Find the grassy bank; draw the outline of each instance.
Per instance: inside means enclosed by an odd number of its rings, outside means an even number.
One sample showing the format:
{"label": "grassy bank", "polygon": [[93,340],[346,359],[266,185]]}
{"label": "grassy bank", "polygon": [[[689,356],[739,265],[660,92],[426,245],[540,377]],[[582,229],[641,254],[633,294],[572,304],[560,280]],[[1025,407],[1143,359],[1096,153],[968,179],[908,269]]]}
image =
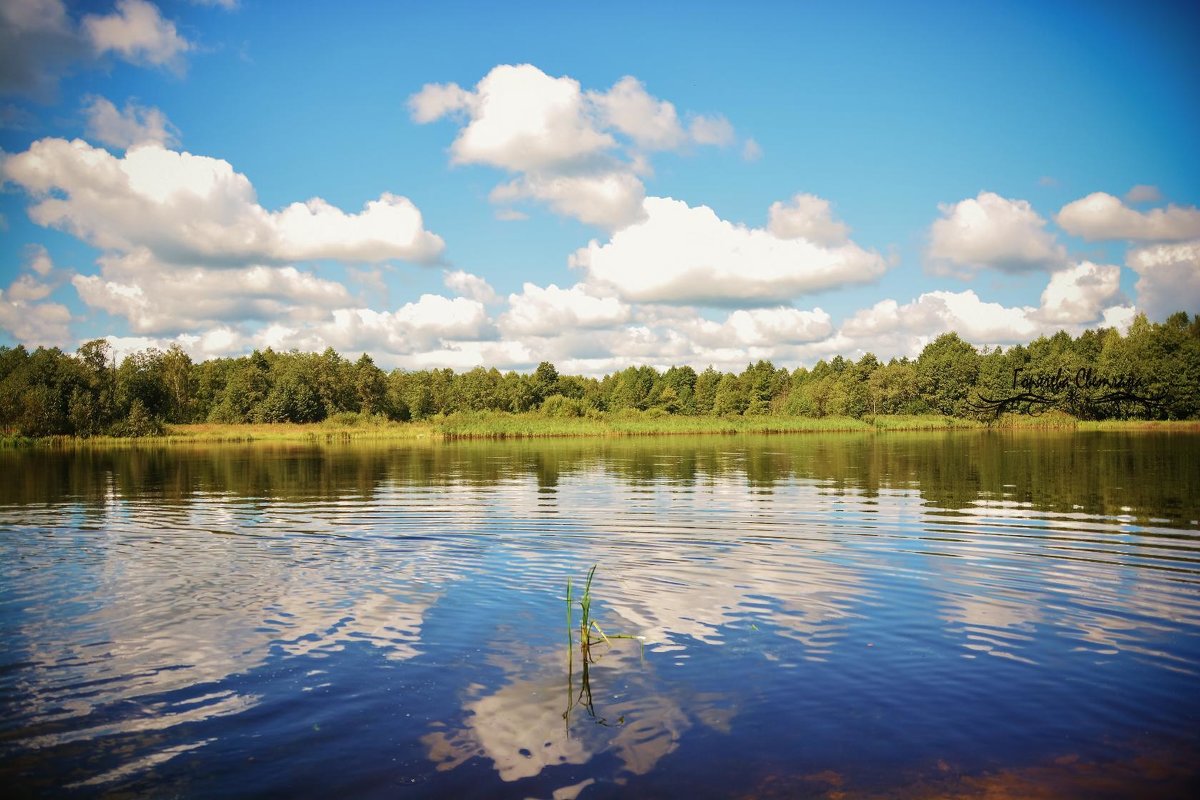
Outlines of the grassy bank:
{"label": "grassy bank", "polygon": [[[987,428],[984,422],[936,415],[815,418],[768,416],[691,417],[637,412],[626,412],[579,417],[556,418],[530,413],[477,412],[452,414],[418,422],[390,422],[377,417],[363,418],[349,415],[313,424],[208,424],[170,425],[163,435],[135,438],[101,436],[88,439],[0,437],[0,446],[81,446],[225,443],[297,443],[312,444],[378,441],[584,437],[615,437],[721,434],[772,434],[862,432],[937,431]],[[992,423],[993,429],[1107,431],[1145,431],[1200,432],[1200,421],[1147,421],[1133,420],[1081,421],[1064,414],[1048,414],[1034,417],[1010,415]]]}

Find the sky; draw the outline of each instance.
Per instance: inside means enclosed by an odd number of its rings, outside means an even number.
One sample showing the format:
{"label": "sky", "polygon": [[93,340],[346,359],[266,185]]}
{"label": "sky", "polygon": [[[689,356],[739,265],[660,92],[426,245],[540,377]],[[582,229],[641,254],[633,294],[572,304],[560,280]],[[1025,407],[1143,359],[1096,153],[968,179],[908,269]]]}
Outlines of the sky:
{"label": "sky", "polygon": [[122,0],[0,0],[0,344],[74,348],[106,336],[119,354],[177,343],[198,360],[262,349],[367,353],[382,367],[528,370],[550,360],[564,373],[599,375],[639,364],[739,370],[759,358],[792,368],[836,356],[910,357],[949,330],[979,346],[1009,346],[1062,330],[1128,326],[1138,312],[1158,322],[1177,310],[1200,314],[1200,11],[1191,3],[1082,2],[398,3]]}

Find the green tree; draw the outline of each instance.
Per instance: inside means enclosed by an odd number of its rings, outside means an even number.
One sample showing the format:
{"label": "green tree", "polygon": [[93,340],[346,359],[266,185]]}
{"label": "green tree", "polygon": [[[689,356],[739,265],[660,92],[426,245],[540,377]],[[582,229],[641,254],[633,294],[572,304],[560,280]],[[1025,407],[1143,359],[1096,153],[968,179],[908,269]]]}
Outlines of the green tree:
{"label": "green tree", "polygon": [[738,378],[726,372],[721,378],[717,388],[714,404],[714,413],[721,416],[742,414],[748,406],[746,395]]}
{"label": "green tree", "polygon": [[354,365],[354,385],[360,412],[367,415],[388,414],[387,389],[387,384],[385,375],[375,364],[368,354],[363,353]]}
{"label": "green tree", "polygon": [[722,376],[710,365],[697,376],[693,394],[694,398],[694,413],[704,415],[712,413],[715,406],[717,392]]}
{"label": "green tree", "polygon": [[979,356],[975,349],[959,337],[957,333],[951,332],[941,335],[925,347],[916,362],[918,388],[922,398],[934,411],[945,415],[962,416],[968,411],[967,403],[973,392],[979,373]]}
{"label": "green tree", "polygon": [[534,397],[534,404],[538,405],[547,397],[554,394],[559,394],[559,372],[551,362],[542,361],[535,370],[532,377],[532,386]]}
{"label": "green tree", "polygon": [[170,422],[181,423],[192,421],[192,361],[178,344],[172,344],[162,356],[161,365],[161,379],[163,383],[166,397],[166,417]]}

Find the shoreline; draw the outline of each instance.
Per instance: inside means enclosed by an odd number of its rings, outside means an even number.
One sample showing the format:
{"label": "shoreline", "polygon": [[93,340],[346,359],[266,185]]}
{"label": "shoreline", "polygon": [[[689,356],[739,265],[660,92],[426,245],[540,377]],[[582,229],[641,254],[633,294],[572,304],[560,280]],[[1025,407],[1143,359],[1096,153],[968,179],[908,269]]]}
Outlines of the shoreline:
{"label": "shoreline", "polygon": [[932,415],[908,416],[878,416],[859,419],[844,417],[694,417],[629,414],[558,418],[529,414],[488,412],[457,414],[415,422],[397,422],[368,418],[353,422],[230,424],[199,423],[168,425],[165,434],[139,437],[98,436],[90,437],[53,436],[37,438],[13,436],[0,437],[0,447],[72,447],[276,443],[325,444],[374,441],[443,442],[479,440],[648,437],[702,435],[927,432],[966,430],[994,430],[1200,432],[1200,420],[1122,420],[1082,421],[1066,415],[1022,416],[1010,415],[991,422]]}

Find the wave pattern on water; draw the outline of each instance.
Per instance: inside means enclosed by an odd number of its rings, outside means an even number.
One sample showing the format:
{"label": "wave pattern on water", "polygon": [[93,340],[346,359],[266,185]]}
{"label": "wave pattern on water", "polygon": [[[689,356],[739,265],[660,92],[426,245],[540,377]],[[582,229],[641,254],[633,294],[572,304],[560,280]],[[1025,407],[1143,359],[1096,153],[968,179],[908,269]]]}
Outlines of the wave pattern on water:
{"label": "wave pattern on water", "polygon": [[[1142,463],[1134,440],[1051,440],[1039,461],[1026,442],[964,434],[900,439],[843,437],[337,450],[229,448],[81,456],[0,454],[0,467],[47,476],[0,498],[0,778],[33,794],[50,790],[212,793],[211,765],[236,760],[239,791],[386,794],[403,784],[446,795],[492,775],[494,794],[604,793],[615,787],[704,780],[713,752],[735,751],[764,770],[789,759],[853,782],[854,774],[901,774],[942,757],[972,770],[994,763],[1032,763],[1062,740],[1103,759],[1121,737],[1163,737],[1193,748],[1200,652],[1200,536],[1196,526],[1195,440],[1150,441]],[[581,580],[596,563],[595,612],[605,630],[641,637],[605,648],[588,675],[589,707],[579,707],[579,654],[566,653],[565,583]],[[1143,466],[1156,488],[1135,485],[1109,462],[1109,451]],[[1069,457],[1080,483],[1064,483],[1059,465]],[[280,775],[253,766],[273,759],[290,767]],[[1080,441],[1093,453],[1092,469],[1080,466]]]}

